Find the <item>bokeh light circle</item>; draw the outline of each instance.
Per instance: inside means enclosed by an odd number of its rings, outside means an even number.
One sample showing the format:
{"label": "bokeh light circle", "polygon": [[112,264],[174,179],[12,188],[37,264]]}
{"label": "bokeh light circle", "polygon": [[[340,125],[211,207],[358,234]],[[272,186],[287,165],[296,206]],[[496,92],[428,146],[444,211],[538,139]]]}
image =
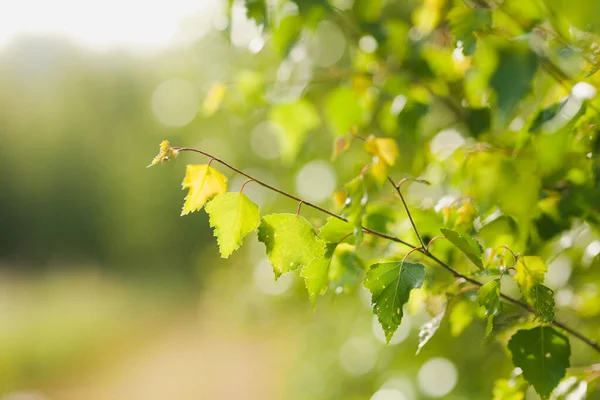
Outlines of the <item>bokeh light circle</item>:
{"label": "bokeh light circle", "polygon": [[403,393],[401,391],[394,389],[381,389],[374,393],[373,396],[369,399],[372,400],[407,400]]}
{"label": "bokeh light circle", "polygon": [[261,158],[266,159],[274,159],[279,157],[282,153],[281,137],[285,134],[282,127],[280,125],[270,121],[266,121],[258,124],[251,131],[250,143],[252,151]]}
{"label": "bokeh light circle", "polygon": [[311,51],[312,58],[315,64],[320,67],[329,67],[331,66],[340,60],[345,51],[346,45],[346,39],[340,28],[334,23],[330,21],[322,21],[319,24],[312,42]]}
{"label": "bokeh light circle", "polygon": [[441,357],[437,357],[429,360],[423,364],[418,373],[417,377],[420,390],[429,397],[438,398],[445,396],[453,390],[456,385],[458,378],[458,372],[454,364],[448,359]]}
{"label": "bokeh light circle", "polygon": [[342,346],[339,353],[339,362],[342,368],[349,373],[355,375],[363,375],[372,370],[376,362],[376,350],[372,341],[366,338],[358,337],[354,337],[345,342]]}
{"label": "bokeh light circle", "polygon": [[151,102],[153,114],[160,123],[166,126],[175,127],[180,127],[186,125],[194,119],[198,112],[200,101],[196,88],[186,80],[178,78],[174,78],[163,82],[153,91]]}
{"label": "bokeh light circle", "polygon": [[294,275],[292,274],[284,274],[279,279],[275,280],[274,274],[271,266],[267,258],[265,258],[256,263],[253,273],[253,282],[258,289],[265,294],[275,296],[283,294],[289,290],[293,283]]}
{"label": "bokeh light circle", "polygon": [[309,201],[316,202],[320,202],[328,199],[335,188],[337,179],[335,172],[329,163],[321,160],[315,160],[304,165],[297,174],[295,182],[296,190],[301,197]]}

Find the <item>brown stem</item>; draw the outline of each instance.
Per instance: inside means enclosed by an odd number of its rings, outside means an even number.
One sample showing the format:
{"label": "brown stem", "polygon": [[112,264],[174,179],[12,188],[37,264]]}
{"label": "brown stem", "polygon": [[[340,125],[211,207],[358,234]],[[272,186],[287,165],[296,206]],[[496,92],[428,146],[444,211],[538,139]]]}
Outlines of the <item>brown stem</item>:
{"label": "brown stem", "polygon": [[403,179],[397,186],[392,179],[388,175],[387,179],[395,189],[401,200],[403,205],[414,231],[425,254],[429,251],[428,250],[421,237],[419,233],[410,211],[407,204],[401,191],[401,184],[405,182]]}
{"label": "brown stem", "polygon": [[[253,180],[258,184],[281,195],[296,201],[301,202],[307,206],[322,212],[325,214],[342,221],[347,222],[347,219],[328,210],[268,184],[234,167],[228,163],[203,151],[194,148],[184,147],[173,147],[174,150],[196,152],[212,159],[239,174]],[[361,227],[365,233],[401,244],[421,253],[455,276],[480,288],[484,284],[461,273],[426,250],[425,246],[419,247],[396,237],[367,228]],[[600,354],[600,345],[594,340],[587,337],[578,331],[555,319],[550,324],[562,329],[571,335],[577,338],[595,350]],[[533,308],[526,303],[505,294],[500,293],[500,297],[505,301],[523,309],[530,313],[534,313]],[[388,176],[389,181],[393,182]]]}
{"label": "brown stem", "polygon": [[243,183],[240,189],[240,193],[242,193],[245,187],[248,183],[255,182],[255,180],[253,179],[249,179]]}

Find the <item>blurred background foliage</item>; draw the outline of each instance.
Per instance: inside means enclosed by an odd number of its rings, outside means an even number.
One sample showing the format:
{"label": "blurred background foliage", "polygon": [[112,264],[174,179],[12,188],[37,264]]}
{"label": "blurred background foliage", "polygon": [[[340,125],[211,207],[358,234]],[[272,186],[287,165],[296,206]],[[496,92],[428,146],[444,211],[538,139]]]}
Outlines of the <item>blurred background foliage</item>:
{"label": "blurred background foliage", "polygon": [[[348,132],[394,139],[401,153],[389,172],[396,180],[409,175],[429,180],[433,185],[406,184],[406,193],[422,236],[429,241],[444,227],[475,235],[489,249],[506,244],[516,252],[543,257],[549,267],[545,284],[555,291],[557,316],[594,339],[600,336],[600,179],[597,88],[600,83],[599,3],[595,0],[394,1],[340,0],[272,1],[214,1],[214,8],[197,17],[203,35],[190,35],[184,44],[143,55],[123,49],[95,51],[59,37],[20,36],[7,44],[0,54],[0,392],[3,399],[149,399],[245,398],[414,400],[424,398],[467,399],[508,398],[510,374],[513,368],[505,344],[525,315],[507,306],[491,338],[485,341],[483,311],[473,303],[474,289],[445,296],[453,277],[429,267],[425,295],[411,302],[411,309],[389,347],[372,315],[367,294],[353,284],[329,291],[313,312],[300,279],[287,275],[275,282],[263,249],[254,236],[227,261],[221,260],[204,211],[179,218],[184,193],[178,189],[187,163],[204,163],[198,155],[184,154],[164,168],[145,169],[161,140],[202,149],[278,187],[339,212],[339,191],[373,159]],[[391,189],[370,178],[366,226],[417,242]],[[600,396],[595,386],[597,356],[573,338],[570,376],[587,381],[588,399]],[[406,249],[368,237],[354,262],[358,272],[373,260],[403,258]],[[250,183],[244,192],[266,212],[295,212],[294,203]],[[448,310],[436,334],[416,357],[419,327],[444,309]],[[448,244],[438,240],[433,249],[460,271],[469,272],[469,262]],[[519,297],[518,289],[508,274],[502,278],[503,292]],[[305,207],[301,213],[319,227],[325,217]],[[235,191],[245,180],[220,167]],[[538,397],[528,389],[526,399]]]}

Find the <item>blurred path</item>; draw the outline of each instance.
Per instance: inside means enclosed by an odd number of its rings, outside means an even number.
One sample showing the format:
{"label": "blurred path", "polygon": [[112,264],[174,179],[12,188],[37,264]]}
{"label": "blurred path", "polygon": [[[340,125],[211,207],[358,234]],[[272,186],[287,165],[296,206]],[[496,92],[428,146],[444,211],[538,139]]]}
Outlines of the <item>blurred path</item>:
{"label": "blurred path", "polygon": [[65,386],[47,392],[48,400],[167,400],[226,399],[261,400],[282,398],[279,375],[283,372],[276,348],[266,337],[239,332],[232,332],[225,327],[220,328],[211,323],[211,330],[202,328],[197,324],[182,324],[133,354],[124,355],[111,366],[102,371],[97,371],[89,379],[68,382]]}

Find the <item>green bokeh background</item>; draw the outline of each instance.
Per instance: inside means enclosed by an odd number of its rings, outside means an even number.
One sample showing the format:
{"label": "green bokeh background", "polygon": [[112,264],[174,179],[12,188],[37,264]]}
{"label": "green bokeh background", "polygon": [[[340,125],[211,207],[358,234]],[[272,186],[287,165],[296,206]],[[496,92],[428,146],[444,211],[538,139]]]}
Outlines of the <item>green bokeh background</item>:
{"label": "green bokeh background", "polygon": [[[406,317],[410,328],[406,340],[386,347],[378,336],[367,298],[360,288],[347,295],[326,294],[313,311],[300,278],[290,277],[274,283],[265,264],[264,249],[253,233],[229,260],[221,260],[205,211],[179,217],[185,193],[179,189],[187,163],[205,163],[204,156],[185,153],[163,167],[146,168],[164,138],[175,145],[199,147],[291,193],[297,193],[296,175],[309,161],[330,161],[336,132],[358,123],[361,133],[395,138],[401,153],[392,175],[399,178],[408,174],[433,180],[433,188],[410,187],[408,197],[423,235],[432,239],[444,225],[443,216],[432,208],[445,194],[470,196],[477,202],[482,220],[497,212],[511,216],[477,233],[486,246],[508,244],[516,250],[552,259],[559,249],[569,263],[570,279],[554,290],[577,299],[558,308],[557,314],[592,337],[599,337],[599,260],[585,260],[585,250],[598,240],[598,175],[590,161],[575,157],[598,148],[570,137],[576,118],[554,136],[534,135],[537,112],[559,101],[566,92],[538,67],[529,42],[483,38],[475,48],[474,68],[465,73],[453,60],[451,38],[410,39],[411,24],[426,31],[431,18],[442,25],[449,9],[463,2],[356,2],[348,18],[333,19],[346,39],[344,52],[332,67],[312,67],[309,85],[302,84],[302,68],[295,64],[289,79],[281,79],[281,63],[296,28],[292,19],[257,54],[228,42],[229,30],[213,30],[187,46],[145,56],[123,50],[93,51],[57,37],[19,37],[0,52],[0,399],[19,393],[36,393],[44,399],[368,399],[383,387],[400,389],[406,400],[430,398],[419,387],[419,369],[429,360],[440,356],[455,364],[458,381],[445,399],[490,399],[495,379],[510,376],[513,367],[503,344],[506,338],[484,340],[485,322],[479,318],[455,338],[446,317],[433,339],[416,355],[419,326],[431,318],[424,308]],[[299,105],[290,112],[299,119],[283,121],[269,111],[289,95],[301,92],[320,118],[301,141],[286,144],[298,152],[265,160],[252,144],[252,130],[267,118],[303,131],[306,120]],[[165,80],[184,79],[196,91],[199,113],[191,122],[175,128],[163,125],[152,110],[152,95]],[[385,226],[389,218],[399,236],[415,241],[392,191],[372,185],[370,189],[387,208],[370,210],[369,226]],[[348,151],[331,163],[339,190],[371,160],[355,140]],[[297,204],[250,183],[245,192],[262,205],[261,213],[295,212]],[[430,150],[433,137],[450,126],[467,142],[442,161]],[[585,70],[564,45],[551,42],[548,57],[570,72]],[[505,6],[529,27],[545,14],[527,2],[507,1]],[[517,159],[499,151],[470,154],[466,148],[480,140],[500,149],[513,146],[524,150]],[[573,338],[572,365],[581,368],[599,360]],[[214,114],[202,105],[216,81],[228,89]],[[374,83],[373,62],[391,67],[400,60],[406,71],[387,75],[384,83]],[[370,35],[381,43],[377,54],[357,51],[356,36]],[[328,14],[298,9],[308,31]],[[447,244],[437,243],[438,251],[451,261],[464,262]],[[521,29],[495,15],[494,23],[516,37]],[[301,213],[318,226],[325,217],[305,206]],[[389,111],[399,93],[407,103],[398,115]],[[554,202],[555,186],[565,181],[573,185]],[[461,98],[469,102],[459,123],[453,122]],[[483,107],[490,92],[495,100],[492,120]],[[219,167],[235,188],[243,182],[229,170]],[[573,240],[566,250],[560,247],[561,235],[571,231]],[[450,282],[445,272],[431,271],[430,278]],[[386,258],[405,253],[403,249],[390,246]],[[570,14],[556,24],[579,26],[582,21],[569,21]],[[354,116],[367,109],[369,123]],[[337,209],[329,197],[318,204]],[[515,310],[507,309],[505,319],[521,315]],[[524,128],[507,128],[518,118]],[[348,77],[349,67],[362,72]],[[587,135],[597,143],[595,128]],[[518,296],[515,285],[505,290]],[[596,116],[585,114],[591,126]],[[565,6],[554,1],[548,8]]]}

